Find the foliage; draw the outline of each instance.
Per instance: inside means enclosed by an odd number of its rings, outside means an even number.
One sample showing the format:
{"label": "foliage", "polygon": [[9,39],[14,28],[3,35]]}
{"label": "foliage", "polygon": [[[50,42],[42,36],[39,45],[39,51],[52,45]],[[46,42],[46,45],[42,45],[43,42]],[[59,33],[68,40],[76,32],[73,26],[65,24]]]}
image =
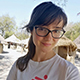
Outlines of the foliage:
{"label": "foliage", "polygon": [[18,33],[18,35],[16,35],[18,39],[23,40],[23,39],[27,39],[29,36],[26,34],[22,33]]}
{"label": "foliage", "polygon": [[[14,34],[20,39],[25,39],[29,37],[29,36],[24,30],[20,31],[22,29],[18,29],[17,25],[16,27],[16,23],[14,19],[14,18],[9,17],[9,15],[4,15],[6,16],[1,16],[0,19],[0,33],[3,37],[4,35],[4,38],[7,38],[13,34]],[[21,24],[22,26],[27,22],[21,22],[24,24]]]}
{"label": "foliage", "polygon": [[14,18],[9,17],[9,15],[5,15],[4,17],[4,15],[0,17],[0,31],[1,35],[5,37],[6,39],[10,34],[14,33],[15,28],[16,26],[16,21],[15,23]]}
{"label": "foliage", "polygon": [[69,1],[67,0],[53,0],[55,4],[56,3],[58,5],[63,6],[61,7],[66,6],[66,3]]}
{"label": "foliage", "polygon": [[6,31],[5,34],[4,38],[6,39],[7,38],[13,34],[15,33],[12,31],[8,32],[10,31]]}
{"label": "foliage", "polygon": [[[15,35],[17,35],[15,36],[21,40],[26,39],[29,37],[29,33],[25,30],[24,29],[20,29]],[[20,30],[21,30],[21,31],[20,32]]]}
{"label": "foliage", "polygon": [[[65,33],[65,36],[72,40],[73,42],[80,34],[80,21],[79,23],[75,23],[70,29],[70,30]],[[68,26],[68,28],[69,28],[69,27]]]}

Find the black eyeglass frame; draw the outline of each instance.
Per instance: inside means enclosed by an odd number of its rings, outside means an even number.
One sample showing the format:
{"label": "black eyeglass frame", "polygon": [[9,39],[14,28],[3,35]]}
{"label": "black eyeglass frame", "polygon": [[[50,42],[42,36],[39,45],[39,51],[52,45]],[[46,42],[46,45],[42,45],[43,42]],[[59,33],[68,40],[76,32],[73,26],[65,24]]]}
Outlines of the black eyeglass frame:
{"label": "black eyeglass frame", "polygon": [[[62,28],[63,29],[58,31],[64,31],[63,32],[63,34],[59,37],[54,37],[52,33],[53,31],[57,31],[58,30],[52,30],[52,31],[44,27],[43,28],[48,30],[48,33],[47,34],[43,36],[38,34],[37,32],[37,28],[39,28],[39,26],[35,26],[34,29],[35,27],[35,31],[37,35],[41,37],[45,37],[51,32],[52,37],[56,39],[60,39],[64,34],[66,31]],[[40,26],[40,28],[41,28],[41,27]]]}

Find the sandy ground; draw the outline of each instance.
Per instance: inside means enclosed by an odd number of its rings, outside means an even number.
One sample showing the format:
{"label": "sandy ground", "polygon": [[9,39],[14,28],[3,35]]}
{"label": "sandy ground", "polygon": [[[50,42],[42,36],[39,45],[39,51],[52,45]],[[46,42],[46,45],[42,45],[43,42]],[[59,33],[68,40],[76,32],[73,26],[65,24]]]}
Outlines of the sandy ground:
{"label": "sandy ground", "polygon": [[[15,50],[10,49],[6,49],[6,51],[5,49],[3,53],[0,53],[0,80],[6,80],[6,78],[8,74],[10,69],[14,62],[17,58],[26,54],[26,52],[23,52],[23,55],[22,53]],[[76,58],[78,59],[75,59],[75,65],[79,70],[80,72],[80,59]]]}
{"label": "sandy ground", "polygon": [[10,49],[6,49],[6,51],[5,49],[3,53],[0,53],[0,80],[6,80],[6,78],[8,74],[11,67],[16,60],[17,59],[21,56],[25,55],[26,53],[24,51],[22,55],[22,53],[15,50]]}

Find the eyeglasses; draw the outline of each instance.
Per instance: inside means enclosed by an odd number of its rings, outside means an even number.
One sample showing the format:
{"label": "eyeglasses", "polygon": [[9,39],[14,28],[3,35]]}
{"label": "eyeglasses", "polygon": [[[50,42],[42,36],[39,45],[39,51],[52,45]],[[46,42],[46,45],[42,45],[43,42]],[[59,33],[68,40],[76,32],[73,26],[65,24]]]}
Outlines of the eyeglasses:
{"label": "eyeglasses", "polygon": [[64,35],[65,31],[63,28],[56,29],[51,31],[51,30],[48,29],[43,27],[35,26],[35,31],[37,35],[41,37],[45,37],[51,32],[52,37],[56,39],[58,39],[62,37]]}

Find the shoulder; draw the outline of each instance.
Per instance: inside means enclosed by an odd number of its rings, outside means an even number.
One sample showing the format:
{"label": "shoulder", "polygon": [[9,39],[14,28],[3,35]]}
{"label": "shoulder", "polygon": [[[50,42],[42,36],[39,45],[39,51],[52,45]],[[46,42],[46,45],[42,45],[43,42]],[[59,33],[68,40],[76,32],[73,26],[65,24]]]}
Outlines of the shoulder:
{"label": "shoulder", "polygon": [[16,68],[16,61],[15,61],[12,66],[11,68]]}
{"label": "shoulder", "polygon": [[69,63],[68,66],[67,71],[67,75],[66,75],[68,80],[72,80],[70,79],[76,80],[80,80],[80,74],[78,68],[74,65],[72,63],[68,62]]}
{"label": "shoulder", "polygon": [[75,65],[68,61],[58,55],[57,56],[57,63],[61,66],[65,67],[67,70],[68,73],[71,69],[72,70],[76,69],[77,72],[77,67]]}
{"label": "shoulder", "polygon": [[17,72],[16,63],[16,61],[12,66],[9,73],[7,77],[7,80],[16,80],[17,76]]}
{"label": "shoulder", "polygon": [[[63,70],[65,66],[66,72],[66,76],[67,80],[72,80],[70,79],[76,80],[80,80],[80,75],[79,71],[75,65],[68,61],[62,58],[58,55],[58,61],[60,66],[62,66]],[[63,68],[63,66],[64,66],[64,67]]]}
{"label": "shoulder", "polygon": [[17,72],[16,61],[15,61],[11,68],[10,72],[13,72],[11,73],[15,72],[14,73]]}
{"label": "shoulder", "polygon": [[73,64],[61,57],[57,54],[57,62],[63,66],[63,65],[67,67],[71,66],[69,65],[73,65]]}

